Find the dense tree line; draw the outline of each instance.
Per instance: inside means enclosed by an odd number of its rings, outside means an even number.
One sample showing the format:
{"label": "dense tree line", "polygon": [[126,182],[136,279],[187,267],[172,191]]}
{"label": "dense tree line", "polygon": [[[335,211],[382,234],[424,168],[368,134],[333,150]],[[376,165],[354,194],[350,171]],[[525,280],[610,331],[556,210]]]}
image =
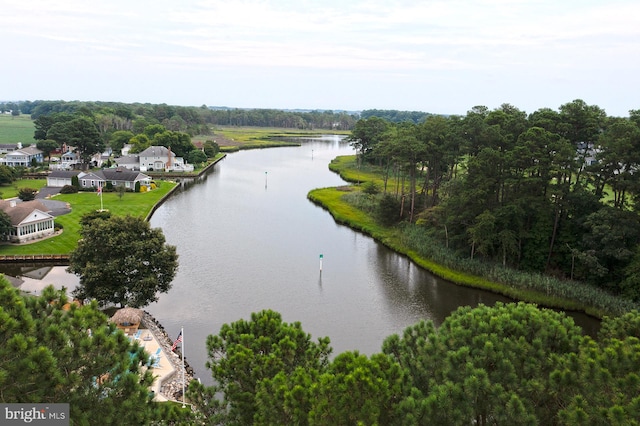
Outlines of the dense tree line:
{"label": "dense tree line", "polygon": [[428,113],[419,111],[410,111],[388,110],[371,109],[361,111],[360,116],[361,119],[368,119],[374,117],[381,118],[392,123],[411,122],[415,124],[424,121],[427,116],[432,115]]}
{"label": "dense tree line", "polygon": [[284,128],[307,129],[350,130],[360,116],[354,112],[317,110],[311,111],[282,110],[270,109],[210,108],[205,105],[199,106],[176,106],[164,104],[105,102],[71,101],[37,101],[24,101],[0,104],[0,111],[18,110],[24,114],[30,114],[34,120],[41,116],[59,113],[94,115],[98,118],[98,125],[104,127],[113,127],[117,130],[132,130],[134,120],[143,119],[149,124],[160,124],[169,130],[184,132],[191,135],[210,134],[212,125],[273,127]]}
{"label": "dense tree line", "polygon": [[420,225],[424,234],[439,239],[443,245],[468,258],[483,259],[526,271],[543,273],[593,284],[635,300],[640,300],[640,225],[637,200],[640,190],[640,111],[631,111],[628,118],[610,117],[599,107],[577,100],[560,106],[558,111],[545,108],[528,114],[507,103],[494,110],[475,106],[464,116],[428,116],[417,125],[411,122],[393,123],[376,116],[357,122],[349,138],[356,149],[361,163],[379,165],[387,176],[396,176],[403,184],[390,188],[385,185],[382,192],[395,203],[391,222],[403,220]]}
{"label": "dense tree line", "polygon": [[215,383],[211,388],[193,381],[188,393],[190,399],[206,415],[207,424],[262,425],[288,424],[305,425],[354,424],[373,425],[520,425],[637,424],[640,414],[640,379],[638,375],[640,364],[640,316],[636,311],[615,319],[606,318],[597,339],[584,336],[573,320],[561,313],[520,303],[458,308],[437,330],[431,322],[421,322],[385,339],[381,352],[368,356],[355,352],[344,352],[329,360],[331,350],[327,337],[312,341],[298,323],[284,323],[278,313],[269,310],[252,314],[251,319],[224,325],[219,334],[207,337],[209,368]]}

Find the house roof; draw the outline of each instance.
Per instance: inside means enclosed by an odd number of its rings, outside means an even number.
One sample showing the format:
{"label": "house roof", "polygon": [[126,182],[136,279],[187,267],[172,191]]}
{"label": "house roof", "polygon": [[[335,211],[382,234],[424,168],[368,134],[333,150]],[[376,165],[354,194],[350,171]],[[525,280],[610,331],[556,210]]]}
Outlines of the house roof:
{"label": "house roof", "polygon": [[78,176],[80,172],[78,171],[55,170],[54,170],[48,176],[48,177],[57,178],[71,178],[74,176]]}
{"label": "house roof", "polygon": [[115,169],[103,169],[100,171],[96,172],[96,175],[101,176],[104,180],[115,181],[125,181],[134,182],[138,180],[146,179],[150,179],[150,177],[138,171],[134,171],[123,168],[117,168]]}
{"label": "house roof", "polygon": [[163,146],[152,146],[137,154],[141,157],[168,157],[170,152],[172,157],[176,155],[167,148]]}
{"label": "house roof", "polygon": [[118,164],[139,164],[139,159],[137,155],[127,155],[129,156],[124,156],[116,158],[115,161]]}
{"label": "house roof", "polygon": [[42,152],[42,151],[34,147],[30,146],[28,147],[19,149],[6,154],[8,156],[28,155],[31,156],[39,154],[43,153]]}
{"label": "house roof", "polygon": [[[36,200],[21,202],[6,200],[0,200],[0,209],[6,212],[10,219],[13,226],[17,226],[35,210],[37,210],[48,215],[48,210],[40,201]],[[11,205],[15,202],[15,206]]]}

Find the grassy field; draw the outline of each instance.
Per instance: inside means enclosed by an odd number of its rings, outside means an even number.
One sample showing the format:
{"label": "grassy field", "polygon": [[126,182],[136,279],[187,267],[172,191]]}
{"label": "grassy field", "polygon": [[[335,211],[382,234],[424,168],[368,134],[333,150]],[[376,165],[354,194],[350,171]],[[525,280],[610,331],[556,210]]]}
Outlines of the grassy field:
{"label": "grassy field", "polygon": [[[74,250],[80,237],[80,219],[85,213],[100,209],[100,197],[94,192],[81,192],[76,194],[59,194],[52,199],[69,203],[72,209],[70,214],[56,217],[55,221],[63,227],[63,232],[57,236],[31,244],[17,245],[9,244],[0,246],[0,255],[48,254],[68,254]],[[176,183],[165,181],[155,181],[158,185],[157,190],[141,193],[125,193],[121,199],[116,192],[105,192],[102,197],[104,209],[108,210],[114,215],[130,215],[140,217],[146,217],[155,205],[176,186]]]}
{"label": "grassy field", "polygon": [[10,115],[0,114],[0,143],[5,144],[21,142],[24,144],[31,144],[35,143],[34,136],[35,127],[29,115],[22,115],[14,117]]}

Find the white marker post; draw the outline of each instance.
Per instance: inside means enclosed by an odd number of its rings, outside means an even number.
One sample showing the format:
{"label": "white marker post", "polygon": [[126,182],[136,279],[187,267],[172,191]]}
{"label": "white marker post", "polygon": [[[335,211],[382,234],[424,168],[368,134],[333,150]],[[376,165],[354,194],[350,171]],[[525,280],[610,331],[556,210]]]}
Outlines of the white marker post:
{"label": "white marker post", "polygon": [[321,254],[319,255],[320,263],[320,272],[322,272],[322,266],[323,258],[323,254]]}
{"label": "white marker post", "polygon": [[267,177],[268,173],[269,172],[265,171],[265,188],[267,188]]}

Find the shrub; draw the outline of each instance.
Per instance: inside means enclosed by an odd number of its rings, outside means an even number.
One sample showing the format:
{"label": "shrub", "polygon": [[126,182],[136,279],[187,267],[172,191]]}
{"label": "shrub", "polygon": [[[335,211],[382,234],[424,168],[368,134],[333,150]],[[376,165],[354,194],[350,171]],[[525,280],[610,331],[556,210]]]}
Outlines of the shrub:
{"label": "shrub", "polygon": [[76,193],[78,192],[78,188],[76,186],[70,185],[66,185],[62,187],[60,191],[61,194],[71,194]]}
{"label": "shrub", "polygon": [[25,187],[24,188],[20,188],[18,192],[18,198],[22,200],[23,201],[29,201],[34,200],[38,191],[37,189]]}
{"label": "shrub", "polygon": [[372,181],[366,181],[362,186],[362,190],[365,194],[374,195],[378,194],[380,192],[378,187],[376,183]]}
{"label": "shrub", "polygon": [[400,221],[400,203],[394,196],[386,194],[381,198],[377,208],[376,215],[379,222],[385,226],[390,226],[395,224]]}

